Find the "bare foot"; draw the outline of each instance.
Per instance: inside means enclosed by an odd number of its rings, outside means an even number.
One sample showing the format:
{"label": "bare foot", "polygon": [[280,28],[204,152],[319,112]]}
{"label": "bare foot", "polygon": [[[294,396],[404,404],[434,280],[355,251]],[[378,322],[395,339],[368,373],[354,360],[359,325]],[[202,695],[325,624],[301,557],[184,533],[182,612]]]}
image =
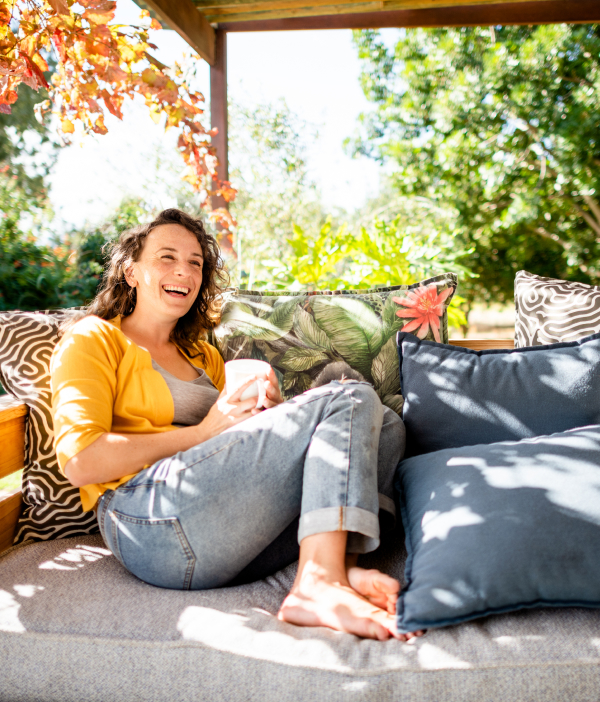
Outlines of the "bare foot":
{"label": "bare foot", "polygon": [[396,604],[400,588],[399,582],[390,576],[383,573],[375,569],[365,569],[355,566],[347,569],[347,575],[350,586],[373,604],[380,608],[385,610],[393,616],[396,612]]}
{"label": "bare foot", "polygon": [[[400,588],[399,582],[390,576],[375,569],[365,569],[355,566],[350,566],[347,571],[348,580],[352,588],[373,604],[387,611],[391,616],[396,614],[396,605]],[[423,635],[424,631],[420,630],[398,636],[402,640],[409,640]]]}
{"label": "bare foot", "polygon": [[323,569],[311,564],[306,566],[301,576],[296,582],[280,608],[277,619],[302,626],[325,626],[336,630],[354,634],[361,637],[382,640],[386,640],[393,636],[405,641],[405,637],[396,633],[395,618],[359,595],[346,580],[336,581]]}

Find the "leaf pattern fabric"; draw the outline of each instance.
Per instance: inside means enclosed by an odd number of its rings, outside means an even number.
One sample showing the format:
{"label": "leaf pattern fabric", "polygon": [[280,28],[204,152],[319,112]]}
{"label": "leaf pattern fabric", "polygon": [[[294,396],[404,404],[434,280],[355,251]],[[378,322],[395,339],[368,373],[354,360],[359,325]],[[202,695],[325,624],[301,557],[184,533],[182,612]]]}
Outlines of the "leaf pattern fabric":
{"label": "leaf pattern fabric", "polygon": [[213,332],[212,341],[226,361],[238,358],[253,358],[266,361],[272,365],[277,375],[284,398],[288,399],[305,391],[327,363],[343,360],[372,383],[383,403],[400,414],[403,402],[401,394],[395,338],[397,332],[419,320],[418,334],[424,338],[445,343],[448,339],[447,310],[457,285],[457,276],[451,272],[415,284],[369,290],[304,292],[278,292],[230,291],[225,296],[220,324]]}

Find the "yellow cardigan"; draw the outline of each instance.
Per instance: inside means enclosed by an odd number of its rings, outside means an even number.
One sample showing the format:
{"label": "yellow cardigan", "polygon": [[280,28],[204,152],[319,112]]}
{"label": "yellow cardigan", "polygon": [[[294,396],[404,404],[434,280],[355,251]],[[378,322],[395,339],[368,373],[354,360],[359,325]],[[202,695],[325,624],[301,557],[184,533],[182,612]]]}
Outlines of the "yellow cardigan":
{"label": "yellow cardigan", "polygon": [[[69,460],[105,433],[151,434],[173,430],[174,407],[171,394],[161,374],[152,368],[150,354],[125,336],[120,327],[120,316],[108,322],[95,316],[88,316],[75,323],[61,339],[53,353],[50,366],[54,425],[54,443],[61,472]],[[206,342],[200,341],[196,344],[206,357],[206,363],[202,365],[200,357],[189,359],[196,367],[203,368],[220,391],[224,385],[224,363],[218,351]],[[92,510],[100,495],[108,489],[114,489],[133,477],[135,472],[116,481],[79,488],[84,511]]]}

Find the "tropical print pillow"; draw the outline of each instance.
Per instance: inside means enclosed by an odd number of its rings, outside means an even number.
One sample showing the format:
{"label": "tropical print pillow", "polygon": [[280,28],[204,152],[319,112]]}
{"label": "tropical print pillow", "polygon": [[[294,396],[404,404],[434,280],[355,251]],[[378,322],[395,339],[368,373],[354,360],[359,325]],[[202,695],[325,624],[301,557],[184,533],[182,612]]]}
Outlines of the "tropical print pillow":
{"label": "tropical print pillow", "polygon": [[395,336],[399,330],[414,332],[419,338],[446,343],[448,336],[446,311],[457,286],[457,276],[449,272],[412,285],[354,291],[278,292],[231,291],[225,295],[220,325],[214,330],[212,340],[226,361],[238,358],[252,358],[266,361],[272,365],[277,375],[284,398],[288,399],[305,391],[327,363],[343,360],[372,383],[383,403],[400,414],[403,402],[401,392]]}

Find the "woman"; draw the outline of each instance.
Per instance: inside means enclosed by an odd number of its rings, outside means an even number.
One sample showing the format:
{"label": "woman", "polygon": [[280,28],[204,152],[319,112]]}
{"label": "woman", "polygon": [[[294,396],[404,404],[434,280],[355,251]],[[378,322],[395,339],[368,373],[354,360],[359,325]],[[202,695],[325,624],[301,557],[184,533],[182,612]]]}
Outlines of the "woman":
{"label": "woman", "polygon": [[[357,554],[375,549],[379,543],[378,509],[392,513],[391,486],[393,472],[404,443],[401,420],[386,413],[370,385],[356,382],[333,382],[283,403],[273,370],[266,385],[266,411],[255,410],[255,400],[239,399],[252,380],[231,393],[224,390],[224,364],[216,349],[200,339],[215,323],[215,304],[226,277],[215,240],[207,234],[201,221],[173,209],[164,211],[153,222],[124,233],[114,246],[103,286],[84,317],[68,329],[56,349],[51,362],[55,443],[60,465],[69,481],[80,489],[84,510],[96,509],[102,534],[111,551],[132,573],[148,583],[171,588],[202,589],[222,586],[231,581],[300,515],[298,538],[300,545],[298,575],[279,612],[279,619],[301,625],[322,626],[382,640],[397,635],[393,615],[400,584],[385,574],[356,567]],[[387,441],[378,442],[384,425]]]}

